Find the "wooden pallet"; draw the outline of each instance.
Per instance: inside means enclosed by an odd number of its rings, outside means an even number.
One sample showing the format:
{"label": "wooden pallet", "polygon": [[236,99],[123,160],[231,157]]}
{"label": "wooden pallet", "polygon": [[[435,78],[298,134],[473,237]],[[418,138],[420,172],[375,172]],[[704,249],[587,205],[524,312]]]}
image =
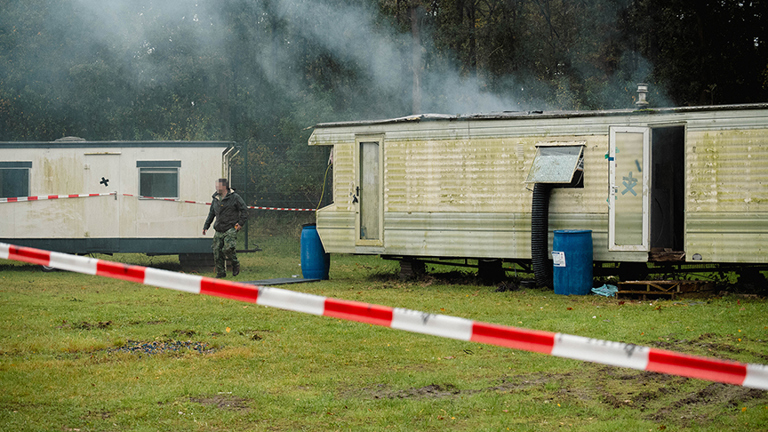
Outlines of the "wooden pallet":
{"label": "wooden pallet", "polygon": [[681,294],[707,292],[714,289],[714,283],[706,281],[694,281],[682,280],[684,281],[671,280],[663,281],[658,280],[654,281],[626,281],[618,283],[617,299],[623,296],[642,296],[642,300],[647,300],[647,296],[668,296],[674,300]]}

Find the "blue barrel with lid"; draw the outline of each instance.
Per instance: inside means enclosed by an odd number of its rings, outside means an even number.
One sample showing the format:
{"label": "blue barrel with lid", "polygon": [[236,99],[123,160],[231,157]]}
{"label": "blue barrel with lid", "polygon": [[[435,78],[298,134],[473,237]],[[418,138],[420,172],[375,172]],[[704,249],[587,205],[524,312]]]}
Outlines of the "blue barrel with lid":
{"label": "blue barrel with lid", "polygon": [[563,295],[586,295],[591,293],[593,281],[593,243],[591,230],[554,230],[554,236],[552,253],[553,261],[553,283],[555,293]]}
{"label": "blue barrel with lid", "polygon": [[330,255],[326,253],[323,246],[316,228],[316,224],[312,223],[303,225],[301,235],[301,262],[302,274],[305,279],[318,279],[325,280],[329,279]]}

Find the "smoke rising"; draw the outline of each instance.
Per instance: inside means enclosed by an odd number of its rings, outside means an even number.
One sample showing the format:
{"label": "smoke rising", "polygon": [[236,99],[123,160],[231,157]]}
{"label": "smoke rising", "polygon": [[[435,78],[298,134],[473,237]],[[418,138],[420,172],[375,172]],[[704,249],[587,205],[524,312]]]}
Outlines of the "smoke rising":
{"label": "smoke rising", "polygon": [[[382,3],[333,0],[73,0],[56,2],[30,1],[4,1],[0,22],[0,100],[21,100],[20,107],[52,114],[45,125],[36,124],[21,135],[36,139],[83,133],[94,139],[179,138],[241,138],[256,135],[278,136],[295,127],[325,121],[393,117],[411,114],[413,91],[413,41],[410,33],[382,16]],[[454,114],[535,109],[556,109],[629,107],[634,89],[627,89],[628,81],[646,81],[651,67],[635,54],[605,79],[585,65],[576,49],[562,54],[583,82],[563,80],[556,90],[534,78],[533,70],[522,69],[512,74],[489,78],[488,74],[468,72],[447,49],[433,38],[434,28],[427,23],[422,27],[421,112]],[[531,53],[489,54],[533,56],[525,61],[535,65],[537,46],[554,45],[543,27],[520,32],[521,44],[531,46]],[[590,86],[590,79],[596,81],[593,101],[586,106],[574,97],[573,86]],[[446,14],[445,8],[419,12],[426,22]],[[589,22],[616,20],[617,5]],[[181,118],[184,122],[172,133],[170,124]],[[553,71],[554,82],[560,72]]]}

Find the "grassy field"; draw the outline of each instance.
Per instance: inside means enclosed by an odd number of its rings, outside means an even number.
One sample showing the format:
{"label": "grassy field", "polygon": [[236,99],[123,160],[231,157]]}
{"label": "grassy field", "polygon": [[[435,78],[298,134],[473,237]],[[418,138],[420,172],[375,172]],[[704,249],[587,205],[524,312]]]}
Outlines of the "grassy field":
{"label": "grassy field", "polygon": [[[394,430],[543,431],[768,430],[768,392],[556,358],[544,355],[439,338],[143,286],[131,283],[63,272],[43,273],[35,266],[0,261],[0,430],[112,431],[243,430],[285,431],[300,430]],[[396,264],[373,257],[333,256],[330,281],[288,287],[304,292],[446,314],[490,322],[633,343],[755,363],[768,363],[768,305],[764,299],[728,295],[716,298],[669,301],[620,301],[593,296],[563,297],[541,290],[495,292],[495,287],[454,283],[438,275],[407,283],[397,280]],[[242,256],[243,272],[235,280],[247,281],[300,274],[297,240],[270,239],[262,243],[263,252]],[[100,258],[178,270],[175,259],[124,255]]]}

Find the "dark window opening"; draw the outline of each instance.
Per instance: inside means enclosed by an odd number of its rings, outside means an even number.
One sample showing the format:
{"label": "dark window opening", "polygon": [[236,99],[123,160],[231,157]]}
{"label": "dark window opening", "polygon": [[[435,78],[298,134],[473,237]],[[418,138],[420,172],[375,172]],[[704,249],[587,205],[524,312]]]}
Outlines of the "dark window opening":
{"label": "dark window opening", "polygon": [[24,197],[29,196],[29,169],[25,168],[0,168],[0,198]]}
{"label": "dark window opening", "polygon": [[139,177],[139,195],[148,197],[165,198],[179,198],[178,191],[178,168],[140,168]]}

